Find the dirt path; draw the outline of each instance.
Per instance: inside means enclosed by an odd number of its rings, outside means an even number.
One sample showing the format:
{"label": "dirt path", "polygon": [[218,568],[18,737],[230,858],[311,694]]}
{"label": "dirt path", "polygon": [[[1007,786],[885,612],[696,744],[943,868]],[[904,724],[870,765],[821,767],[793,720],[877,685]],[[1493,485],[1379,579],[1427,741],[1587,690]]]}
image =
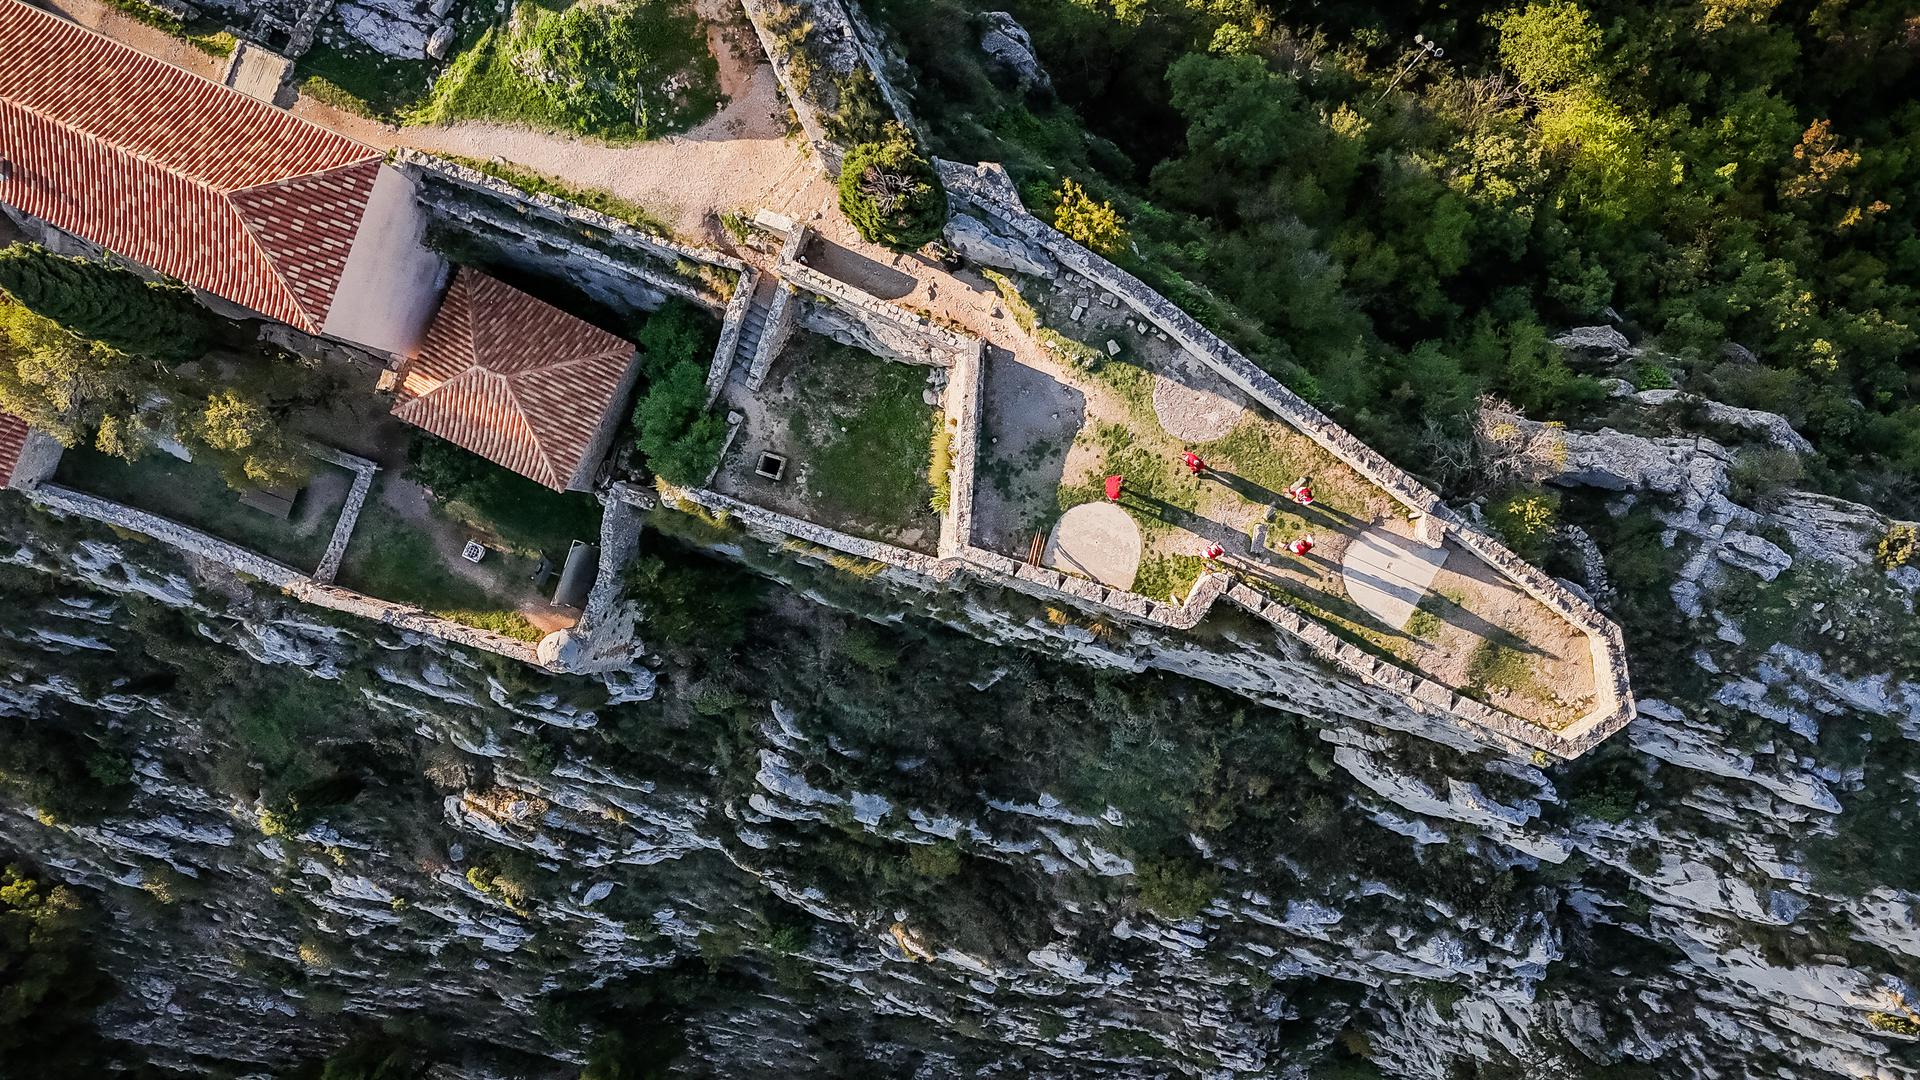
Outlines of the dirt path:
{"label": "dirt path", "polygon": [[811,217],[831,191],[803,139],[787,133],[786,110],[771,65],[739,54],[738,30],[723,23],[709,23],[709,38],[719,62],[721,88],[730,100],[718,114],[687,133],[624,147],[516,126],[478,122],[445,125],[396,127],[337,109],[302,94],[291,108],[296,115],[383,149],[401,146],[483,160],[501,159],[584,187],[607,191],[650,209],[679,235],[698,236],[710,212],[766,207],[797,218]]}

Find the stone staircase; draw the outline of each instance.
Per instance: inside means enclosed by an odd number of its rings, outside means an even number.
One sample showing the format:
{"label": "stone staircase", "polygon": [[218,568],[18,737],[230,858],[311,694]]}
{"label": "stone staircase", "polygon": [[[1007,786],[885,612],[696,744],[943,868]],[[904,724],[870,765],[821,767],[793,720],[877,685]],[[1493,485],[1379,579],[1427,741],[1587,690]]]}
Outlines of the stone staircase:
{"label": "stone staircase", "polygon": [[756,294],[742,320],[741,330],[735,352],[735,361],[750,369],[765,332],[773,290],[766,290],[764,294]]}

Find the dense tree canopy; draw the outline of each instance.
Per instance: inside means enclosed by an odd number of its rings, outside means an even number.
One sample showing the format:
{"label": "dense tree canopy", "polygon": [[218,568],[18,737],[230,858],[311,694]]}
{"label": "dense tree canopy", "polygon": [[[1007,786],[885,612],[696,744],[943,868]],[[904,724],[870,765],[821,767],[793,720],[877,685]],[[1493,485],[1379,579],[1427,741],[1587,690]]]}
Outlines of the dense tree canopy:
{"label": "dense tree canopy", "polygon": [[938,237],[946,220],[946,199],[929,162],[923,157],[907,132],[893,124],[883,140],[858,144],[846,153],[839,180],[839,202],[842,210],[866,240],[911,252]]}
{"label": "dense tree canopy", "polygon": [[[1920,62],[1920,20],[1898,0],[1497,0],[1463,4],[1210,0],[872,0],[907,45],[921,79],[917,103],[943,156],[1006,161],[1036,214],[1052,215],[1062,173],[1125,214],[1134,250],[1121,260],[1410,465],[1432,420],[1455,428],[1479,391],[1497,391],[1537,414],[1567,416],[1593,408],[1599,389],[1546,346],[1547,329],[1613,319],[1664,356],[1644,378],[1783,413],[1822,448],[1825,478],[1911,510],[1920,496],[1920,232],[1920,105],[1906,88]],[[1059,92],[1039,101],[996,86],[987,68],[950,48],[989,7],[1006,6],[1027,26]],[[1439,59],[1415,46],[1416,33],[1445,50]]]}
{"label": "dense tree canopy", "polygon": [[16,244],[0,249],[0,287],[18,303],[84,337],[101,342],[119,351],[172,364],[194,359],[206,351],[213,317],[183,286],[150,283],[131,271],[107,262],[58,256],[37,245]]}

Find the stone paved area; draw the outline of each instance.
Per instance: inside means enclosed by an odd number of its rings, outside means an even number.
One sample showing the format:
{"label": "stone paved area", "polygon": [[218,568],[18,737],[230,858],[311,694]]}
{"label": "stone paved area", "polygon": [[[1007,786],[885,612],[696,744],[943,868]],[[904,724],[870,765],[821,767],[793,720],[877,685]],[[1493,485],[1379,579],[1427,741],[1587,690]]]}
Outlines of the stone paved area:
{"label": "stone paved area", "polygon": [[1394,630],[1403,629],[1446,559],[1447,549],[1430,547],[1383,529],[1369,529],[1348,546],[1341,564],[1342,579],[1349,598],[1363,610]]}
{"label": "stone paved area", "polygon": [[1092,579],[1115,588],[1131,589],[1139,566],[1143,547],[1140,528],[1129,513],[1114,503],[1085,503],[1070,509],[1056,523],[1042,558],[1042,565]]}

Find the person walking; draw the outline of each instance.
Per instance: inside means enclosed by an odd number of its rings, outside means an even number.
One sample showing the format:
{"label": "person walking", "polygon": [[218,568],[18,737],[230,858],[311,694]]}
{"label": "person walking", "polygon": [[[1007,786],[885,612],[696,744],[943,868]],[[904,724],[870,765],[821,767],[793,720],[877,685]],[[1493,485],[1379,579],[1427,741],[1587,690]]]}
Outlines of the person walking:
{"label": "person walking", "polygon": [[1300,505],[1312,505],[1314,501],[1310,477],[1303,474],[1292,486],[1287,489],[1286,494]]}
{"label": "person walking", "polygon": [[1183,453],[1181,460],[1182,464],[1186,467],[1191,475],[1197,476],[1208,467],[1204,460],[1192,451],[1188,450]]}
{"label": "person walking", "polygon": [[1217,542],[1213,542],[1208,544],[1204,552],[1206,558],[1210,563],[1218,561],[1225,553],[1225,549]]}
{"label": "person walking", "polygon": [[1288,545],[1289,549],[1294,555],[1304,557],[1315,547],[1315,542],[1311,536],[1302,536],[1294,540]]}

